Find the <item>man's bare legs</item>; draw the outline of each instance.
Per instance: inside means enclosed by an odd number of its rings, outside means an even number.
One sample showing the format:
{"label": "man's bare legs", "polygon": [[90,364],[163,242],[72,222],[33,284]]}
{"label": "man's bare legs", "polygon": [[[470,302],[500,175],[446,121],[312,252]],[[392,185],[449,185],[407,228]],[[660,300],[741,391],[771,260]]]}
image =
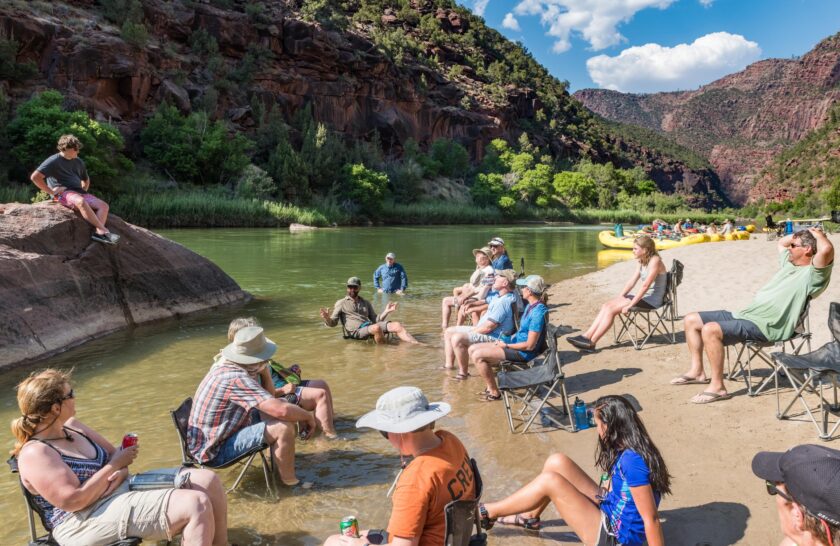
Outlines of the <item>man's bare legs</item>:
{"label": "man's bare legs", "polygon": [[[416,344],[420,344],[420,342],[409,333],[407,331],[399,322],[391,321],[387,323],[388,333],[393,333],[400,339],[409,343]],[[386,343],[385,334],[377,323],[372,325],[367,329],[373,336],[376,343],[379,344]]]}
{"label": "man's bare legs", "polygon": [[[723,334],[719,324],[715,322],[704,323],[698,313],[689,313],[684,320],[684,328],[691,361],[689,371],[684,374],[683,378],[677,378],[672,383],[676,384],[685,383],[681,379],[686,378],[692,380],[702,381],[707,380],[703,365],[703,355],[704,351],[709,362],[711,379],[708,387],[705,392],[713,392],[724,396],[727,392],[723,380],[724,351]],[[709,397],[701,393],[692,398],[693,403],[707,401]]]}
{"label": "man's bare legs", "polygon": [[469,362],[468,348],[471,346],[469,341],[470,333],[460,332],[456,332],[451,335],[450,342],[451,350],[455,357],[459,370],[459,375],[464,376],[468,376]]}
{"label": "man's bare legs", "polygon": [[190,469],[190,489],[194,491],[200,491],[207,495],[211,503],[215,530],[213,541],[213,545],[227,546],[227,505],[225,489],[218,477],[212,470],[206,469]]}
{"label": "man's bare legs", "polygon": [[544,463],[543,472],[522,488],[503,500],[484,505],[490,518],[519,514],[529,518],[539,517],[549,501],[553,503],[559,514],[585,544],[594,544],[600,530],[601,515],[595,496],[598,492],[598,486],[576,463],[564,455],[555,453]]}
{"label": "man's bare legs", "polygon": [[455,332],[454,328],[449,327],[444,330],[444,350],[445,358],[444,369],[450,369],[454,368],[455,357],[454,350],[452,344],[452,337]]}
{"label": "man's bare legs", "polygon": [[326,382],[321,380],[309,380],[307,386],[302,389],[299,403],[300,407],[308,411],[314,411],[315,417],[322,429],[325,435],[332,438],[337,435],[334,425],[334,416],[332,399],[330,390]]}
{"label": "man's bare legs", "polygon": [[300,481],[296,478],[295,469],[295,442],[296,430],[295,423],[291,422],[280,421],[261,412],[261,418],[266,424],[264,436],[265,442],[271,446],[271,452],[281,480],[285,485],[296,485]]}
{"label": "man's bare legs", "polygon": [[86,202],[83,196],[79,194],[73,193],[66,198],[66,201],[75,208],[87,222],[95,227],[96,233],[102,235],[110,232],[105,225],[110,207],[103,201],[96,199],[94,203],[94,208]]}
{"label": "man's bare legs", "polygon": [[468,350],[469,358],[474,363],[479,374],[485,380],[487,393],[495,397],[501,395],[496,382],[493,366],[505,359],[504,349],[494,343],[478,343],[470,346]]}
{"label": "man's bare legs", "polygon": [[457,302],[457,298],[454,296],[442,298],[441,309],[441,313],[442,319],[441,326],[441,330],[445,332],[449,324],[450,317],[452,308]]}
{"label": "man's bare legs", "polygon": [[594,344],[604,335],[609,328],[611,328],[615,318],[630,301],[626,298],[622,297],[617,297],[609,300],[602,305],[598,314],[589,328],[583,335]]}

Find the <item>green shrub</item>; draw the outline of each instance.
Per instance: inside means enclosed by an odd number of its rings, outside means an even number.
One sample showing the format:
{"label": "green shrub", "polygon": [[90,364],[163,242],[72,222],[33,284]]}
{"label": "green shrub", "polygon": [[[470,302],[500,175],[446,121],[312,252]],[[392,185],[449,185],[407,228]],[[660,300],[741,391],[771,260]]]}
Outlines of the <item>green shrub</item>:
{"label": "green shrub", "polygon": [[97,0],[102,12],[107,20],[121,27],[126,21],[136,23],[143,21],[143,8],[140,0]]}
{"label": "green shrub", "polygon": [[553,193],[552,178],[552,170],[550,166],[543,164],[538,164],[534,168],[523,172],[512,188],[516,192],[517,192],[522,200],[532,204],[540,197],[548,197]]}
{"label": "green shrub", "polygon": [[432,159],[440,164],[440,168],[439,173],[444,176],[464,178],[469,167],[469,154],[466,149],[460,144],[448,139],[437,139],[433,143],[430,149],[430,155]]}
{"label": "green shrub", "polygon": [[477,175],[475,182],[470,189],[472,198],[476,205],[483,206],[493,206],[498,205],[501,197],[507,194],[507,188],[505,187],[502,175],[497,173],[481,173]]}
{"label": "green shrub", "polygon": [[133,165],[121,152],[124,146],[123,138],[117,129],[110,125],[92,120],[84,111],[67,111],[63,109],[63,97],[58,91],[50,90],[35,95],[28,101],[20,105],[14,118],[7,127],[7,136],[16,164],[14,171],[23,179],[28,179],[30,173],[45,159],[56,152],[56,144],[60,135],[72,133],[84,144],[80,156],[86,165],[93,184],[93,192],[109,194],[119,190],[121,177],[133,169]]}
{"label": "green shrub", "polygon": [[361,164],[354,164],[345,166],[346,190],[346,196],[356,205],[359,213],[372,218],[378,218],[381,214],[384,195],[388,185],[388,178],[386,174],[368,168]]}
{"label": "green shrub", "polygon": [[149,35],[144,23],[134,23],[126,20],[121,27],[121,35],[124,41],[138,48],[142,48],[146,45]]}
{"label": "green shrub", "polygon": [[277,195],[278,188],[273,178],[265,171],[252,164],[244,168],[236,184],[236,192],[240,197],[262,199],[268,199]]}
{"label": "green shrub", "polygon": [[553,186],[556,192],[557,197],[567,206],[571,208],[581,208],[590,207],[594,205],[597,199],[597,189],[595,181],[583,174],[578,172],[563,171],[555,175],[553,179]]}
{"label": "green shrub", "polygon": [[417,201],[421,193],[421,185],[423,177],[423,169],[418,162],[410,158],[400,162],[393,162],[388,165],[386,170],[390,184],[391,193],[395,201],[406,204],[412,203]]}
{"label": "green shrub", "polygon": [[164,169],[172,176],[180,181],[206,185],[211,184],[225,184],[235,179],[249,162],[247,151],[252,143],[238,132],[231,137],[221,121],[211,122],[205,112],[196,112],[183,117],[175,107],[165,103],[160,105],[141,133],[144,154],[150,162]]}

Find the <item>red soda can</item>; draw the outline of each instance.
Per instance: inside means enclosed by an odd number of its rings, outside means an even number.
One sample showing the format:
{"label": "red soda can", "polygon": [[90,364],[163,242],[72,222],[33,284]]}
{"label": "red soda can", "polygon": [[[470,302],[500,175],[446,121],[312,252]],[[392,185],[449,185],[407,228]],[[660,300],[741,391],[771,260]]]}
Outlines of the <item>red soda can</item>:
{"label": "red soda can", "polygon": [[138,437],[136,433],[128,433],[123,437],[121,445],[123,449],[136,445],[138,441]]}

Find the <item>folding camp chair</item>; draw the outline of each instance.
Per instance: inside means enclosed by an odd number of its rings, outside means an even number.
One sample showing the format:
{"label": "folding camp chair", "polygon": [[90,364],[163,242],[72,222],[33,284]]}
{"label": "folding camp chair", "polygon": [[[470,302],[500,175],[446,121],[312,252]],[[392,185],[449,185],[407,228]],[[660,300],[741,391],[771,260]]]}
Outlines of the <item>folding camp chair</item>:
{"label": "folding camp chair", "polygon": [[[27,507],[27,513],[29,530],[31,539],[27,546],[58,546],[58,544],[52,537],[52,530],[47,521],[44,513],[39,505],[35,503],[33,495],[24,487],[23,482],[19,480],[20,485]],[[109,546],[135,546],[142,543],[142,539],[135,537],[128,537],[123,540],[119,540],[109,544]],[[43,527],[48,533],[39,538],[36,528],[34,514],[37,514]],[[7,462],[13,474],[18,474],[18,462],[15,457],[10,457]]]}
{"label": "folding camp chair", "polygon": [[[834,339],[815,351],[802,355],[795,355],[782,352],[775,352],[770,355],[781,370],[785,372],[795,389],[794,398],[783,411],[779,411],[779,392],[777,383],[777,418],[782,419],[789,418],[788,413],[798,399],[817,430],[821,440],[830,440],[840,427],[840,404],[838,404],[838,376],[840,376],[840,302],[831,302],[829,312],[828,325]],[[820,417],[818,422],[814,414],[816,407],[812,408],[805,398],[806,393],[816,394],[819,400]],[[826,385],[833,390],[833,404],[829,403],[825,395]],[[829,420],[833,414],[837,419],[829,432]]]}
{"label": "folding camp chair", "polygon": [[[674,309],[674,295],[677,290],[673,286],[676,275],[669,271],[666,275],[666,288],[661,306],[652,309],[638,306],[632,307],[627,315],[621,314],[616,315],[621,325],[616,334],[616,325],[613,323],[616,344],[623,342],[625,339],[629,339],[636,350],[641,350],[650,338],[656,335],[661,335],[672,344],[676,342],[674,323],[676,313]],[[682,268],[680,263],[679,273],[681,278]],[[670,329],[667,327],[670,322]]]}
{"label": "folding camp chair", "polygon": [[[572,432],[576,430],[571,416],[571,409],[565,386],[565,378],[558,350],[557,338],[568,333],[567,327],[551,325],[547,322],[545,340],[548,348],[543,354],[521,367],[512,367],[509,362],[502,366],[502,370],[497,375],[498,385],[503,396],[504,404],[511,433],[516,433],[519,426],[524,425],[520,433],[525,433],[539,415],[568,431]],[[549,399],[559,395],[561,399],[561,409],[551,403]],[[568,426],[554,416],[559,413],[570,420]],[[541,412],[549,407],[555,412]]]}
{"label": "folding camp chair", "polygon": [[[444,510],[445,520],[445,546],[485,546],[487,537],[480,527],[480,516],[478,512],[478,508],[482,490],[482,482],[475,459],[470,459],[474,480],[475,500],[458,500],[452,501],[446,505]],[[472,534],[475,528],[476,533]]]}
{"label": "folding camp chair", "polygon": [[[345,323],[345,318],[342,313],[339,318],[342,329],[342,334],[344,339],[349,339],[359,341],[366,341],[370,342],[375,341],[372,335],[366,338],[362,339],[354,337],[350,333],[347,329]],[[385,332],[384,337],[388,340],[392,340],[394,335],[390,332]]]}
{"label": "folding camp chair", "polygon": [[274,462],[270,452],[266,454],[270,446],[263,442],[223,465],[213,466],[198,461],[190,452],[187,445],[187,429],[193,401],[191,397],[184,400],[178,408],[169,412],[171,416],[180,440],[182,463],[185,466],[210,468],[215,470],[229,467],[237,463],[243,463],[243,467],[232,487],[227,490],[228,493],[234,490],[240,483],[244,475],[257,455],[261,456],[264,476],[268,491],[273,493],[272,482],[274,475]]}
{"label": "folding camp chair", "polygon": [[[786,353],[786,347],[789,346],[791,355],[798,355],[806,345],[811,352],[811,334],[809,324],[809,315],[810,297],[799,316],[793,335],[788,339],[781,341],[767,341],[749,340],[736,344],[736,356],[734,366],[730,360],[728,379],[733,380],[739,376],[743,377],[749,396],[758,396],[772,381],[777,387],[780,370],[767,350],[776,346]],[[757,359],[771,369],[771,374],[754,387],[752,377],[752,362]],[[727,360],[729,360],[729,351],[727,347]]]}

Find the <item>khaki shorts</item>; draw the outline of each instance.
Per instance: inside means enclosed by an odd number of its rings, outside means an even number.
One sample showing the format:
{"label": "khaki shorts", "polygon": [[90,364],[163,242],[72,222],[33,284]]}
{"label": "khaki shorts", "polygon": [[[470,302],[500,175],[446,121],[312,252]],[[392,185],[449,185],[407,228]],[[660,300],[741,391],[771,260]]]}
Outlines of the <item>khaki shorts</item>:
{"label": "khaki shorts", "polygon": [[101,546],[130,537],[139,537],[149,541],[171,539],[169,525],[166,515],[169,499],[174,489],[163,489],[144,491],[129,491],[127,478],[112,495],[87,509],[71,514],[53,530],[53,537],[62,546]]}

